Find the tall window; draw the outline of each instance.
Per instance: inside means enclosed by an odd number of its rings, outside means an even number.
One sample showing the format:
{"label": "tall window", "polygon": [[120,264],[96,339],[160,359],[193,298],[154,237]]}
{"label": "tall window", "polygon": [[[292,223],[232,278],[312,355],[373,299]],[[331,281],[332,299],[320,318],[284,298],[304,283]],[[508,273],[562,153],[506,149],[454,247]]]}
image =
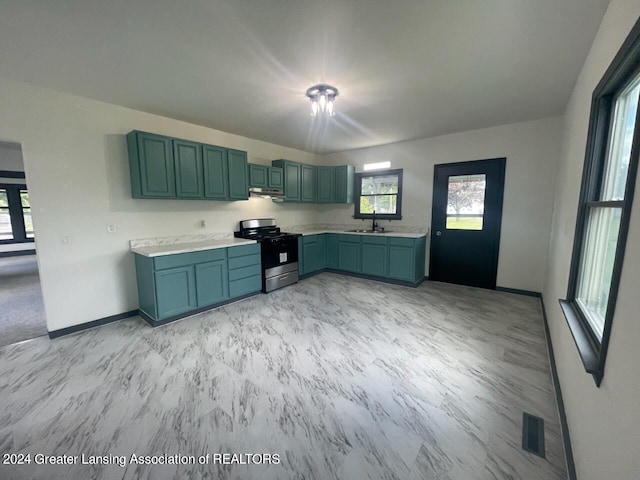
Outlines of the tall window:
{"label": "tall window", "polygon": [[631,206],[637,173],[640,138],[639,102],[640,94],[640,30],[639,23],[634,29],[600,83],[594,92],[582,186],[579,206],[567,299],[560,302],[587,372],[592,373],[598,387],[604,374],[604,367],[624,256]]}
{"label": "tall window", "polygon": [[376,218],[385,219],[401,219],[402,187],[402,169],[395,169],[393,170],[383,170],[372,172],[359,173],[355,174],[356,189],[355,207],[354,218],[372,218],[374,214]]}
{"label": "tall window", "polygon": [[33,241],[34,237],[33,227],[31,217],[31,209],[29,201],[29,195],[25,185],[9,184],[0,184],[0,243],[17,243]]}

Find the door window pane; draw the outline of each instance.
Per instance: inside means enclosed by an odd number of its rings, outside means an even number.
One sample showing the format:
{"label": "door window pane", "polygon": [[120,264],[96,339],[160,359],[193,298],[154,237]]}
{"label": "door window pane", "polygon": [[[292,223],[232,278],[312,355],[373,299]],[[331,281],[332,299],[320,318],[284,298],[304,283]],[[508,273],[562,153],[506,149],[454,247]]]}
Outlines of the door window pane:
{"label": "door window pane", "polygon": [[632,144],[634,128],[640,90],[640,77],[626,89],[622,93],[615,102],[612,130],[608,147],[604,173],[605,175],[600,200],[606,201],[611,200],[622,200],[624,197]]}
{"label": "door window pane", "polygon": [[10,214],[9,212],[7,191],[3,189],[0,189],[0,240],[13,240],[13,234]]}
{"label": "door window pane", "polygon": [[475,175],[450,176],[448,180],[447,214],[446,229],[465,230],[483,230],[484,205],[486,185],[486,174],[478,174]]}
{"label": "door window pane", "polygon": [[604,325],[609,296],[612,276],[621,218],[621,208],[596,207],[591,209],[589,213],[586,233],[579,273],[576,300],[580,306],[595,334],[601,339]]}
{"label": "door window pane", "polygon": [[31,210],[29,199],[29,193],[25,190],[20,190],[20,195],[24,221],[26,238],[34,238],[34,234],[32,221]]}

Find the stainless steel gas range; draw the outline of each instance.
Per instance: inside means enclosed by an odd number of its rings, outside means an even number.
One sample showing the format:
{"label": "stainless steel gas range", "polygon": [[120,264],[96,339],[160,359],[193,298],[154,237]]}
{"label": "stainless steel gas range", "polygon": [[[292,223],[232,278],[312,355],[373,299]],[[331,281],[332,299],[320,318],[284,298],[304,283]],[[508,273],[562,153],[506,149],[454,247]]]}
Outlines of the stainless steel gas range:
{"label": "stainless steel gas range", "polygon": [[239,222],[239,231],[233,233],[236,237],[257,240],[261,246],[262,280],[262,291],[266,293],[298,281],[298,240],[299,234],[281,232],[274,218],[244,220]]}

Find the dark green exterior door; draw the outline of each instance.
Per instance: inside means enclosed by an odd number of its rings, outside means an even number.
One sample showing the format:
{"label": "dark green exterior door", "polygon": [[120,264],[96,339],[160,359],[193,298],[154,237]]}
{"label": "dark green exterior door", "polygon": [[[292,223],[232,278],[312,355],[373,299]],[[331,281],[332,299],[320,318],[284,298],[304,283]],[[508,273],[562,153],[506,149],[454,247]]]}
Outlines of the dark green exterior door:
{"label": "dark green exterior door", "polygon": [[229,198],[228,191],[227,158],[227,151],[225,148],[208,145],[203,145],[203,152],[204,191],[204,197],[222,200],[226,200]]}
{"label": "dark green exterior door", "polygon": [[203,198],[203,177],[202,154],[201,144],[182,140],[173,140],[173,149],[175,170],[176,192],[177,197],[184,198]]}
{"label": "dark green exterior door", "polygon": [[175,187],[174,164],[171,139],[163,136],[139,132],[138,131],[137,136],[138,152],[141,186],[141,196],[146,197],[175,197],[176,192]]}
{"label": "dark green exterior door", "polygon": [[335,203],[335,168],[328,166],[319,166],[317,169],[317,203]]}
{"label": "dark green exterior door", "polygon": [[158,316],[160,319],[165,318],[192,310],[196,308],[197,304],[195,282],[195,274],[193,266],[186,266],[159,271],[155,273],[156,293],[158,308]]}
{"label": "dark green exterior door", "polygon": [[225,259],[199,264],[195,266],[197,293],[197,306],[201,307],[221,302],[229,298],[228,291],[228,285],[227,262],[226,257]]}
{"label": "dark green exterior door", "polygon": [[301,165],[301,202],[316,202],[316,166]]}
{"label": "dark green exterior door", "polygon": [[243,151],[228,149],[228,164],[229,198],[235,200],[244,200],[248,199],[248,186],[247,163],[247,153]]}

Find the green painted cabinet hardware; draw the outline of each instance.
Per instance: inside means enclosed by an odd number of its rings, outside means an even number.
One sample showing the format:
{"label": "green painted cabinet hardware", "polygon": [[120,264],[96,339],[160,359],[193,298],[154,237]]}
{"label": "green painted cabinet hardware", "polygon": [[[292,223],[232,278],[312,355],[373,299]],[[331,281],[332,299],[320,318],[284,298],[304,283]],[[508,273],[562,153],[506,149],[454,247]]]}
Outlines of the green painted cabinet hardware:
{"label": "green painted cabinet hardware", "polygon": [[316,190],[317,198],[317,203],[335,203],[335,179],[336,181],[335,167],[329,166],[318,166],[316,170],[317,186]]}
{"label": "green painted cabinet hardware", "polygon": [[290,202],[301,202],[301,177],[300,173],[301,169],[301,164],[287,160],[281,160],[272,160],[272,165],[283,169],[285,201]]}
{"label": "green painted cabinet hardware", "polygon": [[335,166],[335,203],[353,203],[354,199],[354,183],[355,167],[351,165]]}
{"label": "green painted cabinet hardware", "polygon": [[249,187],[265,188],[269,187],[268,168],[266,165],[248,164],[249,178]]}
{"label": "green painted cabinet hardware", "polygon": [[247,163],[247,153],[243,151],[228,149],[227,153],[228,159],[229,194],[229,198],[233,200],[244,200],[248,199]]}
{"label": "green painted cabinet hardware", "polygon": [[130,171],[132,198],[176,198],[174,162],[171,138],[144,132],[132,131],[127,136],[127,141]]}
{"label": "green painted cabinet hardware", "polygon": [[364,274],[383,277],[388,276],[389,262],[389,252],[388,239],[383,237],[367,236],[362,236],[362,265],[361,272]]}
{"label": "green painted cabinet hardware", "polygon": [[197,310],[227,302],[231,299],[261,291],[261,275],[260,244],[248,244],[238,246],[178,254],[150,257],[135,254],[135,261],[141,314],[146,318],[150,318],[153,325],[185,316]]}
{"label": "green painted cabinet hardware", "polygon": [[173,149],[175,172],[176,192],[176,196],[182,198],[203,198],[203,180],[202,145],[194,142],[173,139]]}
{"label": "green painted cabinet hardware", "polygon": [[308,165],[301,164],[300,168],[301,182],[301,202],[316,203],[316,167]]}
{"label": "green painted cabinet hardware", "polygon": [[268,167],[268,188],[284,188],[284,177],[282,168],[276,167]]}
{"label": "green painted cabinet hardware", "polygon": [[204,197],[208,199],[225,200],[229,200],[228,185],[228,175],[227,149],[210,145],[203,145],[203,161],[204,183]]}

